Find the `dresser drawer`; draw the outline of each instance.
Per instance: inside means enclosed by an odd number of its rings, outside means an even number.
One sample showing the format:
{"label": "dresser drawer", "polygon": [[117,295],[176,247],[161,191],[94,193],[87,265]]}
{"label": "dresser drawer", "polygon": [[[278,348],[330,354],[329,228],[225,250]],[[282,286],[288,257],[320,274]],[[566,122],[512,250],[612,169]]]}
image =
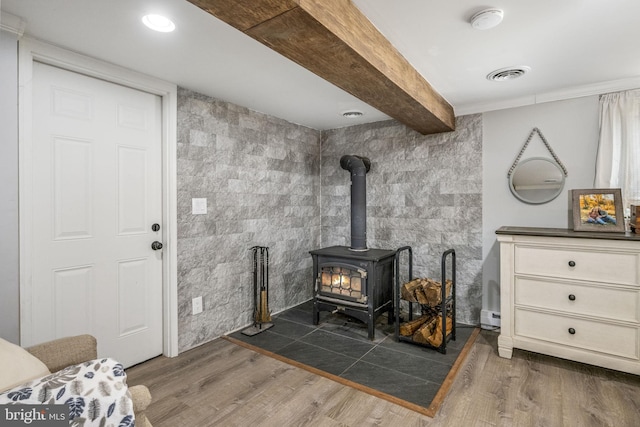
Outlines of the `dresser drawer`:
{"label": "dresser drawer", "polygon": [[[527,310],[515,308],[515,336],[525,337],[598,352],[625,357],[631,359],[638,360],[638,328],[629,326],[611,324],[589,320]],[[569,333],[570,328],[574,330],[573,334]]]}
{"label": "dresser drawer", "polygon": [[640,291],[632,289],[613,288],[604,286],[591,286],[574,283],[560,283],[547,280],[525,277],[515,277],[515,305],[524,305],[578,314],[607,318],[617,320],[636,322],[640,321]]}
{"label": "dresser drawer", "polygon": [[607,283],[630,284],[638,284],[638,255],[633,253],[597,252],[586,250],[522,246],[518,245],[515,248],[515,274],[524,274],[581,280]]}

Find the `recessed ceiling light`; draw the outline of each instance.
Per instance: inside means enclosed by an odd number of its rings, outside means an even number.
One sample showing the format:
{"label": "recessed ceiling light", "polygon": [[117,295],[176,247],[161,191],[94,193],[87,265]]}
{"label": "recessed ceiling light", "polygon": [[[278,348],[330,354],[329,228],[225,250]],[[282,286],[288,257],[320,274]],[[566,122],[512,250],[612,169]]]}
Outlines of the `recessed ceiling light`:
{"label": "recessed ceiling light", "polygon": [[531,70],[531,68],[527,66],[517,66],[515,67],[508,67],[499,69],[494,71],[490,73],[486,76],[487,79],[493,81],[501,81],[512,80],[518,78],[522,76]]}
{"label": "recessed ceiling light", "polygon": [[160,32],[171,32],[175,30],[175,24],[168,18],[164,16],[155,14],[151,14],[143,16],[142,21],[144,25],[153,30]]}
{"label": "recessed ceiling light", "polygon": [[342,114],[343,117],[348,118],[355,118],[363,116],[365,114],[361,111],[357,110],[347,110],[349,111],[344,111]]}
{"label": "recessed ceiling light", "polygon": [[473,15],[470,20],[471,26],[476,29],[483,30],[489,29],[495,27],[501,23],[503,19],[503,11],[499,9],[485,9]]}

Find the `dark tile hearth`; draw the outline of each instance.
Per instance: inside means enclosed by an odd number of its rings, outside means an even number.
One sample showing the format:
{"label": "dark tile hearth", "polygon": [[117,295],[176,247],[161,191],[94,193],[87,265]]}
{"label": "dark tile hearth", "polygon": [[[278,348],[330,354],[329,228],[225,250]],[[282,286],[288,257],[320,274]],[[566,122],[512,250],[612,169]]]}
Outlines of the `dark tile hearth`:
{"label": "dark tile hearth", "polygon": [[474,329],[472,326],[458,324],[456,341],[448,341],[446,355],[435,350],[404,342],[396,342],[394,335],[394,326],[388,324],[385,314],[376,321],[375,341],[369,341],[367,325],[359,320],[339,313],[321,312],[319,325],[312,324],[313,301],[309,301],[273,316],[273,327],[254,336],[247,336],[238,331],[229,336],[278,355],[394,396],[425,408],[429,406]]}

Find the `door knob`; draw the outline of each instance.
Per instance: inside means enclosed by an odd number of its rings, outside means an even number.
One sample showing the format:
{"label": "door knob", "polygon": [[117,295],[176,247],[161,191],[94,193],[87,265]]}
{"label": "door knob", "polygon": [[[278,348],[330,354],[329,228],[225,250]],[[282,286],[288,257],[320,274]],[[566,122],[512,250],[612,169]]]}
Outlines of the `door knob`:
{"label": "door knob", "polygon": [[151,244],[151,248],[154,250],[158,250],[162,249],[163,246],[161,242],[157,241],[155,241]]}

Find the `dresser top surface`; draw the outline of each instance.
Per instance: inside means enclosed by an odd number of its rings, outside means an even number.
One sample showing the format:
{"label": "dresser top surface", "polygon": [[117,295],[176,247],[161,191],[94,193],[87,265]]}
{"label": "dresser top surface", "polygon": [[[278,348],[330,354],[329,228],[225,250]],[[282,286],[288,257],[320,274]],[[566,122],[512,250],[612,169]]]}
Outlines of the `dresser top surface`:
{"label": "dresser top surface", "polygon": [[569,229],[557,228],[527,227],[504,226],[497,229],[495,233],[501,235],[519,235],[534,236],[553,237],[576,238],[600,239],[607,240],[640,241],[640,234],[628,232],[603,232],[581,231],[576,231]]}

